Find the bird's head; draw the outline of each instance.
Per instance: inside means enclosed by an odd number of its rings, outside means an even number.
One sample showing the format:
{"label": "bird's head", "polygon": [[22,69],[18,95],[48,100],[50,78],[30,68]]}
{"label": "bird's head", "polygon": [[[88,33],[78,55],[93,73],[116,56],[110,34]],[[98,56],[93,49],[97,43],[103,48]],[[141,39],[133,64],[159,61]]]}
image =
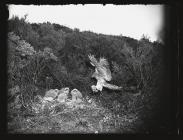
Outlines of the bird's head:
{"label": "bird's head", "polygon": [[54,89],[54,90],[57,94],[59,91],[58,89]]}
{"label": "bird's head", "polygon": [[75,88],[76,89],[74,89],[70,92],[74,92],[74,93],[79,91]]}
{"label": "bird's head", "polygon": [[98,90],[96,86],[94,85],[91,86],[92,91],[96,93],[97,91],[98,93]]}
{"label": "bird's head", "polygon": [[69,93],[70,90],[69,87],[67,87],[63,90],[67,93]]}
{"label": "bird's head", "polygon": [[67,88],[62,88],[60,91],[60,93],[63,93],[68,94],[70,90],[69,87],[65,87]]}
{"label": "bird's head", "polygon": [[71,92],[71,94],[77,94],[81,92],[79,90],[75,88],[75,90],[74,88]]}

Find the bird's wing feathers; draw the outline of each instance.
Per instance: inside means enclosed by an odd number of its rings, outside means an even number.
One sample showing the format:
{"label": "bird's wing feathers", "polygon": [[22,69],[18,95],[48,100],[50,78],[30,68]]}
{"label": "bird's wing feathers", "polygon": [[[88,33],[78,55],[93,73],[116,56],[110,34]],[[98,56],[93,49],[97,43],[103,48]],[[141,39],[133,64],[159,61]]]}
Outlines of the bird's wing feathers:
{"label": "bird's wing feathers", "polygon": [[88,56],[90,60],[92,65],[95,66],[96,70],[95,68],[95,72],[96,74],[94,75],[102,78],[106,80],[107,81],[111,81],[112,78],[110,68],[109,70],[109,65],[108,61],[104,58],[100,58],[99,63],[94,56],[95,55],[91,55],[92,54],[88,55]]}
{"label": "bird's wing feathers", "polygon": [[111,81],[112,77],[111,75],[111,71],[105,67],[100,67],[96,70],[98,70],[98,75],[107,81]]}
{"label": "bird's wing feathers", "polygon": [[105,67],[109,67],[109,65],[108,61],[104,58],[100,58],[99,62],[101,66]]}
{"label": "bird's wing feathers", "polygon": [[94,55],[89,54],[88,56],[91,62],[90,62],[93,66],[97,67],[98,65],[98,63],[95,57],[94,56]]}
{"label": "bird's wing feathers", "polygon": [[99,65],[100,65],[99,69],[103,74],[106,81],[111,81],[112,78],[110,68],[109,70],[109,65],[108,61],[104,58],[100,58]]}

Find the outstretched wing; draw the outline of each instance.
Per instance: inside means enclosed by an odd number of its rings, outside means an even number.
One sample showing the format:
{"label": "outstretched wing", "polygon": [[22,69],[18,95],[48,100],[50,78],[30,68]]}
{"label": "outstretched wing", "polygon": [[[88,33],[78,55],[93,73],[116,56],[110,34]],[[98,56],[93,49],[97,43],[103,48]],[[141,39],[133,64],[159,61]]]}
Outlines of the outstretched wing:
{"label": "outstretched wing", "polygon": [[95,67],[99,66],[98,65],[98,62],[94,56],[94,55],[89,54],[88,56],[91,62],[90,63]]}
{"label": "outstretched wing", "polygon": [[100,58],[99,62],[101,66],[109,68],[109,64],[107,60],[106,59],[102,57],[103,58]]}
{"label": "outstretched wing", "polygon": [[102,72],[102,74],[105,80],[107,81],[111,81],[112,78],[110,68],[109,70],[109,65],[108,61],[104,58],[100,58],[98,71]]}
{"label": "outstretched wing", "polygon": [[107,81],[111,81],[112,78],[110,68],[109,70],[109,65],[108,61],[104,58],[100,58],[99,63],[94,56],[95,55],[90,55],[92,54],[88,55],[89,59],[90,59],[91,63],[95,68],[95,72],[92,77],[95,77],[96,79],[101,78],[105,79]]}

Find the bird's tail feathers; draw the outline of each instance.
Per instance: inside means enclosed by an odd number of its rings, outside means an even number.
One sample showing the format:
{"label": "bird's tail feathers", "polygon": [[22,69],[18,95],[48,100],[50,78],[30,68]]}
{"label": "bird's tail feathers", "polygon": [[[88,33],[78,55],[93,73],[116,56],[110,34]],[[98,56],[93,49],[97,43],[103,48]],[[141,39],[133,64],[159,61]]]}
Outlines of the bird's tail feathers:
{"label": "bird's tail feathers", "polygon": [[123,88],[124,87],[120,87],[112,84],[106,83],[105,82],[103,86],[109,89],[116,90],[122,90]]}

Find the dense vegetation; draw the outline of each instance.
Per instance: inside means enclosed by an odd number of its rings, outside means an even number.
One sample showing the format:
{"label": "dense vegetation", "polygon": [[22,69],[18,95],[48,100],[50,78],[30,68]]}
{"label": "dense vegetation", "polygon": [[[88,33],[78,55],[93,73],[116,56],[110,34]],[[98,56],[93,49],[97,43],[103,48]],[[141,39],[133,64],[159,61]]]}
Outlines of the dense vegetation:
{"label": "dense vegetation", "polygon": [[[31,102],[33,102],[36,95],[43,95],[47,89],[61,88],[65,87],[76,88],[81,91],[84,97],[88,97],[95,98],[97,102],[101,101],[101,105],[116,114],[123,114],[138,113],[141,124],[135,124],[139,128],[135,128],[134,132],[141,132],[150,131],[148,128],[152,126],[146,126],[147,122],[156,120],[154,116],[158,113],[159,102],[163,95],[160,90],[162,83],[164,65],[163,54],[163,44],[156,42],[151,42],[145,35],[139,40],[123,36],[117,36],[98,34],[88,31],[80,32],[79,29],[72,29],[58,24],[44,23],[30,23],[26,21],[26,16],[21,19],[15,16],[8,21],[9,26],[8,31],[8,89],[13,89],[17,86],[19,87],[22,98],[23,107],[24,112],[31,106]],[[109,62],[113,78],[111,83],[127,88],[129,87],[133,87],[133,91],[112,91],[104,89],[102,96],[92,93],[90,86],[96,83],[95,79],[92,79],[91,76],[94,70],[89,61],[88,56],[90,54],[94,54],[96,58],[105,57]],[[9,103],[16,103],[11,97],[15,95],[10,95]],[[118,105],[122,106],[119,109]],[[12,114],[9,115],[10,119]]]}

